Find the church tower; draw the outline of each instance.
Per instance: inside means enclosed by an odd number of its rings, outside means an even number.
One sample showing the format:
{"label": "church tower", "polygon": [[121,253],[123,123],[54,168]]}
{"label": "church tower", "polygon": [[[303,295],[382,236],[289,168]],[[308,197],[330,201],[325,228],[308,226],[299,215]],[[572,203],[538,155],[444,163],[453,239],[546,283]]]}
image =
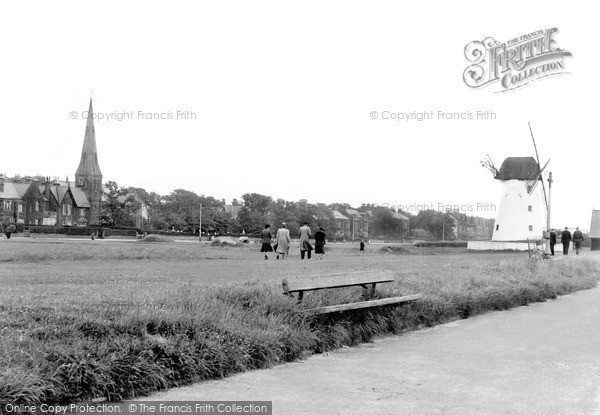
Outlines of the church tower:
{"label": "church tower", "polygon": [[90,208],[89,225],[97,225],[100,221],[100,209],[103,191],[102,178],[102,174],[98,162],[93,115],[92,100],[90,97],[89,108],[82,152],[80,162],[75,175],[76,186],[82,189],[87,197],[90,204]]}

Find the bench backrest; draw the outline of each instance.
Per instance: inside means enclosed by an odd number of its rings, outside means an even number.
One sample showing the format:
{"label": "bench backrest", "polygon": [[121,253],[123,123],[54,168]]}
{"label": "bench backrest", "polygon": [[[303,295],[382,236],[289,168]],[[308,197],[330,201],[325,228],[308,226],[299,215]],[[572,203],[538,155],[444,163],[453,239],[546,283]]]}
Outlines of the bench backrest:
{"label": "bench backrest", "polygon": [[284,293],[288,294],[293,292],[317,290],[331,288],[336,288],[353,286],[369,284],[393,282],[394,278],[389,271],[385,270],[383,271],[378,271],[356,272],[333,274],[318,276],[289,279],[285,279],[282,281]]}

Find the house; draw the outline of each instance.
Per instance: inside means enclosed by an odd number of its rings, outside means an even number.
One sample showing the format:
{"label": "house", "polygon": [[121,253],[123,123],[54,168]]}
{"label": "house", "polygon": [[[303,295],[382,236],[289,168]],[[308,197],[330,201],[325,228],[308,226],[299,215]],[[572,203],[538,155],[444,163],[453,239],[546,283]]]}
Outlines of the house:
{"label": "house", "polygon": [[494,219],[470,216],[467,215],[458,211],[448,211],[447,213],[451,219],[449,226],[456,238],[464,240],[480,240],[491,239],[493,229]]}
{"label": "house", "polygon": [[350,217],[351,239],[355,240],[369,237],[369,216],[367,212],[361,212],[357,210],[353,209],[346,209],[346,214]]}
{"label": "house", "polygon": [[341,238],[339,237],[349,238],[349,235],[351,235],[351,230],[350,226],[351,220],[340,212],[336,210],[333,210],[333,215],[338,229],[336,233],[336,237]]}

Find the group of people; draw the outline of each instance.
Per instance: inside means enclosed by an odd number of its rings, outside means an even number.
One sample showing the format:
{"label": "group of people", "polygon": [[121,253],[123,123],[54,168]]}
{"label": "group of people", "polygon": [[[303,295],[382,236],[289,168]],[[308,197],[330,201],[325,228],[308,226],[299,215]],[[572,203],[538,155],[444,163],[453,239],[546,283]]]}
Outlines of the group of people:
{"label": "group of people", "polygon": [[[579,230],[578,226],[572,235],[566,226],[561,235],[561,242],[563,246],[563,255],[568,255],[570,244],[572,240],[576,254],[579,255],[584,241],[583,233]],[[549,237],[551,255],[555,255],[554,252],[554,247],[557,241],[557,233],[555,229],[551,229]]]}
{"label": "group of people", "polygon": [[[272,244],[273,236],[270,230],[270,225],[266,224],[261,232],[262,245],[260,252],[264,254],[264,259],[268,261],[268,253],[274,251],[276,255],[276,259],[284,259],[289,253],[291,239],[289,229],[284,221],[276,233],[274,247]],[[314,247],[310,241],[312,233],[307,221],[300,228],[300,256],[302,260],[307,259],[311,259],[311,255],[314,248],[316,259],[323,259],[324,254],[324,247],[326,243],[326,235],[324,230],[321,226],[314,234]]]}

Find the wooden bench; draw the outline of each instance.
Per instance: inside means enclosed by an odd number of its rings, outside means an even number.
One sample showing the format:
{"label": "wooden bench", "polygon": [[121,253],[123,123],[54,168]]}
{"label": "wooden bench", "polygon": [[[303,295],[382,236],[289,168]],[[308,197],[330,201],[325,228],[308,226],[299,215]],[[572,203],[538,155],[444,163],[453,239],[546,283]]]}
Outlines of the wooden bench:
{"label": "wooden bench", "polygon": [[[370,272],[357,272],[338,274],[331,274],[315,277],[308,277],[282,280],[284,294],[290,296],[294,293],[298,293],[298,303],[302,302],[303,296],[305,291],[313,291],[325,289],[331,289],[355,286],[359,286],[363,288],[363,294],[368,300],[374,296],[377,284],[394,282],[394,278],[389,271],[372,271]],[[416,300],[422,298],[421,294],[414,294],[405,296],[363,301],[346,304],[328,306],[304,310],[307,314],[316,315],[358,309],[401,303]]]}

